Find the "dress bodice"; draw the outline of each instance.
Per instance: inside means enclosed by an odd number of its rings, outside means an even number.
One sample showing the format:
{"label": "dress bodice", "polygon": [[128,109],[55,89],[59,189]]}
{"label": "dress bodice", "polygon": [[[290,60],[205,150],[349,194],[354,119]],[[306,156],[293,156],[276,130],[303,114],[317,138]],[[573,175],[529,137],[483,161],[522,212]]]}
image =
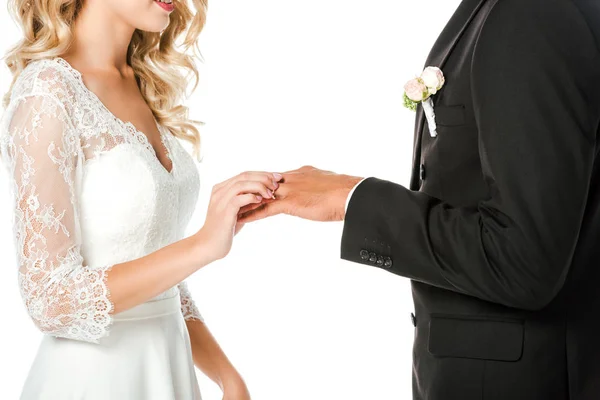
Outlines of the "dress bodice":
{"label": "dress bodice", "polygon": [[[84,84],[80,73],[61,58],[33,61],[22,71],[13,87],[10,102],[3,116],[0,134],[0,149],[9,171],[15,197],[15,235],[21,292],[30,314],[40,329],[45,333],[95,342],[107,333],[111,320],[110,311],[112,307],[106,283],[106,273],[113,265],[142,257],[182,238],[197,201],[199,189],[198,171],[192,158],[166,127],[157,124],[163,147],[173,166],[169,171],[161,164],[148,138],[131,124],[116,118]],[[169,296],[179,289],[182,299],[182,311],[185,317],[201,319],[184,282],[159,296]]]}

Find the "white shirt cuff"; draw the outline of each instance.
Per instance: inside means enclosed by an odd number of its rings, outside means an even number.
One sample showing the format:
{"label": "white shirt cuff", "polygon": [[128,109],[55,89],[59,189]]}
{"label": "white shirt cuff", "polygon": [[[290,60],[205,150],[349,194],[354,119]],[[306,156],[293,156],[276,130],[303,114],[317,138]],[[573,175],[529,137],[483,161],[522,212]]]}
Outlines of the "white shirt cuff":
{"label": "white shirt cuff", "polygon": [[366,178],[363,179],[353,187],[351,191],[350,191],[346,201],[345,210],[347,213],[348,206],[351,198],[353,194],[356,189]]}

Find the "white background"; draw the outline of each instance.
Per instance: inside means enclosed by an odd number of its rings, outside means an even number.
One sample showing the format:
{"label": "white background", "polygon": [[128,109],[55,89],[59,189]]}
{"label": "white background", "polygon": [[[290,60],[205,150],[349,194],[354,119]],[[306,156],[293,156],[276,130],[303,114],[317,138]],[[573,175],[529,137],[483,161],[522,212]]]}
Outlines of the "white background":
{"label": "white background", "polygon": [[[432,45],[460,0],[392,0],[308,0],[304,1],[266,0],[215,0],[210,3],[207,25],[200,39],[205,62],[201,65],[201,84],[189,101],[192,117],[207,122],[202,132],[204,161],[199,165],[202,183],[199,205],[189,228],[190,235],[202,226],[211,186],[244,170],[286,171],[308,164],[342,173],[383,178],[408,185],[411,162],[414,114],[402,107],[402,85],[420,71]],[[281,216],[245,227],[237,238],[230,256],[195,273],[188,283],[211,330],[246,380],[255,400],[321,400],[408,399],[411,392],[411,364],[413,329],[409,313],[413,310],[409,281],[384,271],[339,260],[342,223],[319,224]],[[17,399],[41,337],[25,312],[18,292],[7,182],[4,169],[0,179],[0,399]],[[6,12],[0,12],[0,49],[2,53],[20,36]],[[199,373],[204,400],[220,400],[219,389]],[[1,92],[5,92],[11,76],[4,66],[0,71]]]}

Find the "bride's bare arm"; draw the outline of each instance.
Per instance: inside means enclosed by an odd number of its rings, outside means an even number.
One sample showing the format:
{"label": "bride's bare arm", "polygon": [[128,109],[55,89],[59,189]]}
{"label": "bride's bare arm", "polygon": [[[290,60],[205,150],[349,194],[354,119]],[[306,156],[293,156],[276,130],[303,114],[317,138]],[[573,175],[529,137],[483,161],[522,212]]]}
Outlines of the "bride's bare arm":
{"label": "bride's bare arm", "polygon": [[201,371],[218,385],[219,385],[225,396],[225,399],[246,400],[250,399],[247,387],[241,376],[227,357],[205,324],[201,321],[193,319],[186,322],[190,338],[194,363]]}

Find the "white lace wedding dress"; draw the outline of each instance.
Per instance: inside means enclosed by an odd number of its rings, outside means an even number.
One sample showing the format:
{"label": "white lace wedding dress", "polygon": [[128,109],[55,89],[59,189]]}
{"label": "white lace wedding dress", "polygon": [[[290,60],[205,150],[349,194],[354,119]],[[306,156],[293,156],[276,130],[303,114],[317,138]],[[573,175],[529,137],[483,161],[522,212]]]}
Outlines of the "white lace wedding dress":
{"label": "white lace wedding dress", "polygon": [[199,185],[198,173],[192,158],[166,128],[158,125],[164,150],[173,165],[170,171],[162,165],[146,136],[132,125],[116,118],[84,84],[80,73],[61,58],[31,62],[20,75],[12,90],[11,100],[3,116],[0,134],[0,150],[13,182],[15,205],[14,233],[19,267],[20,290],[28,312],[39,329],[45,334],[22,393],[22,400],[200,400],[185,319],[201,319],[184,282],[138,307],[114,315],[106,281],[107,271],[114,265],[144,256],[182,238],[197,200]]}

